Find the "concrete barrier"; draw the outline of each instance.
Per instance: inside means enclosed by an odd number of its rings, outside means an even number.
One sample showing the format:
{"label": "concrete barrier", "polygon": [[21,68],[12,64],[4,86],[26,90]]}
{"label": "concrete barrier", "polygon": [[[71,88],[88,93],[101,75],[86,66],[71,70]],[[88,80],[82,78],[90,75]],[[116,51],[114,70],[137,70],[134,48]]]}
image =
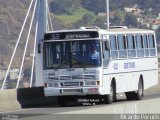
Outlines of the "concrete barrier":
{"label": "concrete barrier", "polygon": [[20,104],[17,100],[17,90],[13,89],[11,90],[1,90],[0,93],[0,112],[9,111],[20,109],[21,109],[21,105]]}
{"label": "concrete barrier", "polygon": [[46,106],[51,106],[57,104],[57,102],[55,101],[57,101],[56,97],[45,97],[44,94],[44,88],[42,87],[35,87],[33,88],[25,88],[8,90],[1,90],[0,93],[0,112],[10,111],[17,110],[24,108],[43,107]]}

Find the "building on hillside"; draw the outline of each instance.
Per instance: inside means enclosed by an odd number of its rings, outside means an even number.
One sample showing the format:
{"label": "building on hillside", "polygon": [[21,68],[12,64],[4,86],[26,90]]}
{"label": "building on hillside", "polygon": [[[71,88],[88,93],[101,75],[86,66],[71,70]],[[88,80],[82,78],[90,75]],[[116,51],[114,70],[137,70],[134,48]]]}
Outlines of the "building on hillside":
{"label": "building on hillside", "polygon": [[139,16],[141,12],[141,10],[140,9],[136,9],[132,11],[132,14],[136,16]]}
{"label": "building on hillside", "polygon": [[124,11],[127,13],[132,13],[132,14],[137,16],[141,14],[142,10],[138,8],[134,7],[124,7]]}
{"label": "building on hillside", "polygon": [[4,78],[6,73],[6,70],[4,70],[0,69],[0,80],[1,82]]}
{"label": "building on hillside", "polygon": [[[107,16],[106,12],[100,12],[99,11],[98,16],[105,17]],[[112,19],[116,16],[116,12],[110,12],[109,14],[111,19]]]}
{"label": "building on hillside", "polygon": [[136,9],[132,7],[124,7],[124,11],[128,13],[130,13],[134,10]]}
{"label": "building on hillside", "polygon": [[160,26],[160,19],[152,19],[150,22],[151,26],[153,30],[157,30]]}
{"label": "building on hillside", "polygon": [[148,22],[144,22],[140,24],[143,25],[147,27],[148,28],[150,28],[150,23]]}
{"label": "building on hillside", "polygon": [[160,19],[160,14],[159,12],[157,19]]}
{"label": "building on hillside", "polygon": [[137,22],[139,23],[143,23],[144,21],[145,20],[141,17],[137,17]]}
{"label": "building on hillside", "polygon": [[9,73],[9,77],[11,81],[12,80],[18,79],[19,75],[19,69],[15,68],[12,68]]}
{"label": "building on hillside", "polygon": [[153,30],[157,30],[160,26],[160,24],[152,24],[152,28]]}
{"label": "building on hillside", "polygon": [[[19,76],[19,69],[17,68],[11,68],[10,72],[9,70],[8,79],[11,80],[17,80]],[[5,69],[0,69],[0,81],[3,80],[4,80],[7,70]],[[23,78],[23,73],[22,76]]]}

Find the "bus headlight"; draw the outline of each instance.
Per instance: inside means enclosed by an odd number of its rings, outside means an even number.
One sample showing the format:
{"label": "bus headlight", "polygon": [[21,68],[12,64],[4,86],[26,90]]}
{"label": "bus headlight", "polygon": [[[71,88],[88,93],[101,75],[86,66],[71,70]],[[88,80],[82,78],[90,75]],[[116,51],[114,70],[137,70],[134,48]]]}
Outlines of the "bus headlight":
{"label": "bus headlight", "polygon": [[85,86],[93,86],[97,85],[96,81],[86,81],[85,84]]}
{"label": "bus headlight", "polygon": [[48,83],[48,87],[59,87],[59,83]]}

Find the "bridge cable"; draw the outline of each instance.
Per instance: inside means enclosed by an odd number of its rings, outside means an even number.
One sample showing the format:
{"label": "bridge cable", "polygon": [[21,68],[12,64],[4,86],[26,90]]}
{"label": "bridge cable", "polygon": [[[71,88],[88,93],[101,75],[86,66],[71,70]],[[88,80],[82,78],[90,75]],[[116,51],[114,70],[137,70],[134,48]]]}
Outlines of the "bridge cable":
{"label": "bridge cable", "polygon": [[1,89],[2,91],[4,89],[4,85],[5,85],[8,74],[10,70],[11,64],[12,66],[13,59],[15,55],[16,51],[20,41],[20,39],[22,35],[22,33],[26,24],[26,22],[28,18],[32,5],[34,0],[32,0],[29,6],[25,19],[20,32],[18,39],[13,52],[9,65],[4,79]]}
{"label": "bridge cable", "polygon": [[28,45],[30,35],[33,23],[35,14],[35,12],[37,4],[37,0],[36,0],[34,6],[34,8],[32,16],[30,25],[28,34],[27,39],[25,46],[24,53],[23,51],[23,56],[21,64],[20,71],[17,83],[16,88],[18,88],[21,77],[22,70],[24,63],[26,53]]}
{"label": "bridge cable", "polygon": [[37,40],[36,42],[37,38],[38,24],[38,20],[39,16],[40,12],[39,14],[40,8],[40,0],[38,3],[38,10],[37,15],[38,13],[37,17],[36,24],[35,39],[33,53],[32,66],[31,72],[30,83],[30,87],[32,87],[33,81],[34,65],[35,65],[35,56],[36,46]]}
{"label": "bridge cable", "polygon": [[53,31],[52,19],[51,18],[50,9],[47,1],[47,10],[49,18],[50,28],[51,26],[51,31]]}

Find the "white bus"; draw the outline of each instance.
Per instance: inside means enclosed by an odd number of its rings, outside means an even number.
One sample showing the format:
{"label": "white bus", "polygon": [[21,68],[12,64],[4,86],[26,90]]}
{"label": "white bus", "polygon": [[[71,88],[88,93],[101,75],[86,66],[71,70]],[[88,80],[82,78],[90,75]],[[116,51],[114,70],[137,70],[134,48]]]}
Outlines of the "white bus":
{"label": "white bus", "polygon": [[98,28],[80,28],[82,29],[71,30],[67,30],[55,31],[49,32],[44,35],[43,50],[43,72],[44,86],[45,96],[58,96],[58,101],[60,106],[64,106],[68,100],[69,97],[80,96],[97,96],[104,99],[104,103],[111,103],[116,100],[116,93],[125,93],[128,100],[141,100],[143,96],[144,90],[158,84],[158,64],[156,44],[155,32],[151,30],[136,29],[120,28],[115,28],[107,30],[103,30]]}

